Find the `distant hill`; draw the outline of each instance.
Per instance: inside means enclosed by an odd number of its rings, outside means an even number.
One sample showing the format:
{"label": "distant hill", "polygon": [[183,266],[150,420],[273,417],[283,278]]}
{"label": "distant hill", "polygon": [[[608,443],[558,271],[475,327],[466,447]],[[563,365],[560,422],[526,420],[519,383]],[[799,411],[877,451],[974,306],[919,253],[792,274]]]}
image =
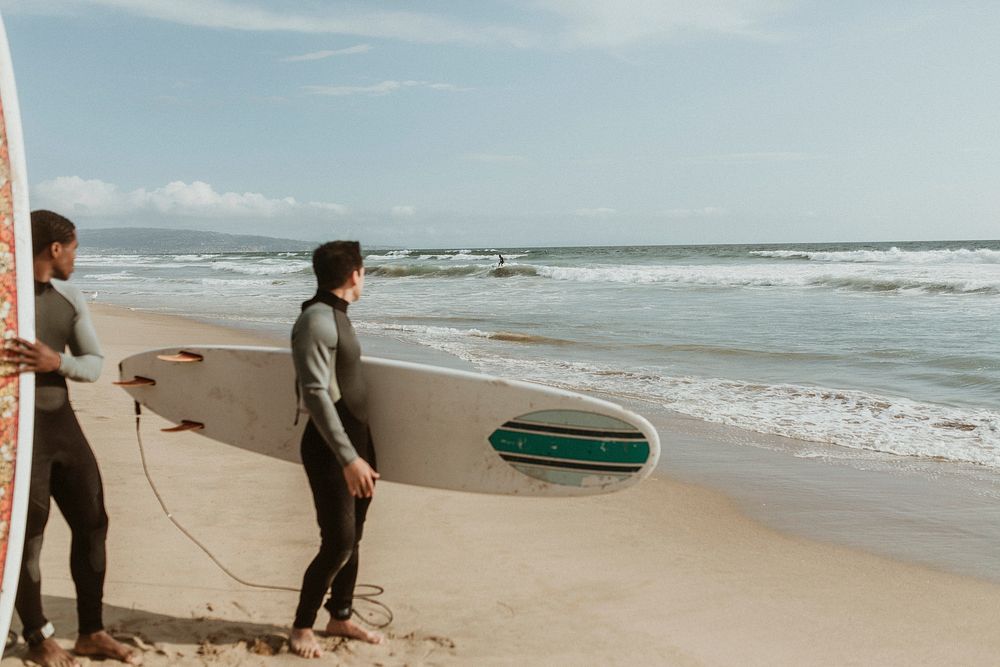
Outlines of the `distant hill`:
{"label": "distant hill", "polygon": [[78,236],[83,249],[125,253],[195,253],[236,252],[271,252],[310,250],[317,246],[315,242],[250,235],[238,235],[205,231],[156,228],[115,228],[93,229],[77,228]]}

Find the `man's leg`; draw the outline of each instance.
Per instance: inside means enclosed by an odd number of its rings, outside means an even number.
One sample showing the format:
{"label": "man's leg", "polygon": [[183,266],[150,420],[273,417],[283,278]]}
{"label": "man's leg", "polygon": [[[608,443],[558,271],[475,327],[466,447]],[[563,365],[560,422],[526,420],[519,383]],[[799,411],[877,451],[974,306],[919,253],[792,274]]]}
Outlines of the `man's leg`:
{"label": "man's leg", "polygon": [[349,558],[333,579],[330,589],[330,596],[325,606],[332,616],[325,630],[328,634],[352,638],[376,644],[381,643],[384,639],[380,633],[370,631],[356,624],[352,619],[354,591],[358,572],[359,554],[359,543],[362,535],[365,518],[371,498],[355,499],[355,541]]}
{"label": "man's leg", "polygon": [[67,429],[72,436],[67,448],[67,464],[56,469],[52,481],[52,495],[69,525],[72,535],[70,562],[71,574],[76,588],[79,636],[74,650],[79,654],[94,657],[110,658],[132,664],[142,664],[141,654],[114,639],[103,628],[103,588],[106,570],[106,542],[108,519],[104,503],[102,480],[96,459],[74,416],[71,429]]}
{"label": "man's leg", "polygon": [[79,664],[69,653],[58,644],[53,636],[55,630],[44,615],[41,596],[41,581],[40,560],[44,531],[50,511],[50,484],[52,471],[55,464],[55,454],[60,448],[65,415],[61,410],[48,411],[36,410],[29,502],[27,510],[25,540],[15,606],[22,621],[24,636],[29,645],[28,659],[44,667],[75,667]]}
{"label": "man's leg", "polygon": [[[52,461],[48,453],[48,448],[42,444],[39,435],[45,436],[44,427],[36,430],[36,435],[33,455],[23,554],[15,603],[16,608],[23,624],[26,639],[49,623],[42,609],[40,558],[44,534],[50,509],[50,477]],[[36,424],[40,416],[36,411]]]}
{"label": "man's leg", "polygon": [[79,634],[90,634],[104,629],[102,612],[103,588],[106,570],[106,542],[108,519],[104,504],[102,483],[97,463],[81,432],[80,439],[76,444],[72,464],[59,467],[53,475],[52,484],[52,495],[71,529],[72,536],[70,559],[71,574],[76,588]]}
{"label": "man's leg", "polygon": [[[354,623],[352,619],[353,600],[359,565],[359,545],[362,538],[365,520],[372,498],[354,498],[354,540],[350,557],[337,573],[330,587],[330,597],[324,606],[331,613],[331,619],[326,628],[327,633],[339,636],[344,636],[372,643],[380,643],[384,640],[380,633],[372,632]],[[373,469],[377,470],[377,463],[370,432],[367,426],[358,422],[348,413],[341,416],[353,443],[359,448],[359,453]]]}
{"label": "man's leg", "polygon": [[307,426],[302,442],[302,459],[312,493],[321,536],[320,550],[305,571],[290,642],[292,651],[306,658],[320,657],[322,652],[312,630],[319,609],[335,575],[351,557],[354,541],[354,499],[349,493],[340,465],[311,422]]}

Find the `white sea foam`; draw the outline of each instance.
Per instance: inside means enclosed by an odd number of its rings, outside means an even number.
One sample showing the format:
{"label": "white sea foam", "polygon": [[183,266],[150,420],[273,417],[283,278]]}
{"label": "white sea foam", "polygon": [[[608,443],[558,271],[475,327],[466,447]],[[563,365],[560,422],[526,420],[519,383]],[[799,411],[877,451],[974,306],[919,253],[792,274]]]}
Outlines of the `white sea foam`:
{"label": "white sea foam", "polygon": [[856,264],[833,265],[787,264],[747,265],[685,265],[651,266],[608,265],[587,267],[569,267],[537,266],[538,276],[567,281],[717,287],[792,287],[807,288],[822,287],[864,291],[910,291],[942,293],[1000,293],[1000,265],[986,266],[921,267],[889,266],[875,268]]}
{"label": "white sea foam", "polygon": [[157,263],[157,258],[148,256],[134,255],[105,255],[97,256],[93,255],[79,254],[76,258],[76,266],[83,267],[120,266],[126,265],[139,266],[146,266]]}
{"label": "white sea foam", "polygon": [[798,259],[822,262],[914,264],[1000,264],[1000,251],[984,248],[968,249],[964,248],[914,251],[904,250],[897,247],[893,247],[887,250],[818,251],[796,250],[766,250],[750,251],[751,255],[762,257],[784,259]]}
{"label": "white sea foam", "polygon": [[216,261],[211,264],[211,268],[216,271],[220,271],[252,275],[278,275],[311,272],[311,263],[306,261],[294,260],[259,259],[252,262],[235,260]]}
{"label": "white sea foam", "polygon": [[115,273],[95,274],[87,274],[83,276],[84,278],[103,282],[118,281],[132,281],[138,278],[132,273],[128,271],[120,271]]}
{"label": "white sea foam", "polygon": [[452,254],[428,254],[420,255],[419,259],[425,261],[429,260],[448,261],[461,261],[466,262],[470,261],[491,262],[497,261],[496,255],[492,255],[476,254],[469,251],[463,251]]}
{"label": "white sea foam", "polygon": [[411,250],[394,250],[388,251],[382,254],[377,254],[373,253],[366,256],[364,261],[378,261],[402,259],[408,258],[411,254]]}
{"label": "white sea foam", "polygon": [[589,390],[654,402],[680,413],[757,432],[834,445],[859,451],[972,463],[1000,469],[1000,412],[946,406],[860,391],[785,384],[762,384],[715,378],[669,376],[659,369],[622,369],[555,359],[528,358],[494,352],[496,334],[476,329],[391,324],[357,323],[359,329],[401,337],[460,357],[487,372],[578,390]]}
{"label": "white sea foam", "polygon": [[280,280],[254,279],[247,279],[229,278],[223,279],[203,278],[197,281],[200,284],[208,286],[233,288],[248,287],[261,287],[270,286],[284,283]]}

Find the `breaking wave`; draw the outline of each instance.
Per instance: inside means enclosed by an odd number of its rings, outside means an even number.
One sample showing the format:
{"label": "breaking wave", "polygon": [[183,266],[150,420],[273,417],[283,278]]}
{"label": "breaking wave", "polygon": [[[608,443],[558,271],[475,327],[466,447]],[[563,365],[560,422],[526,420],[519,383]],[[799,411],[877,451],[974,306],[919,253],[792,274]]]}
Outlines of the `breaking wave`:
{"label": "breaking wave", "polygon": [[435,278],[487,277],[502,278],[520,276],[535,276],[539,274],[537,268],[529,265],[506,265],[502,267],[463,264],[459,265],[447,266],[424,264],[380,264],[366,266],[366,275],[394,278],[418,277],[423,278]]}
{"label": "breaking wave", "polygon": [[897,247],[893,247],[887,250],[816,251],[796,250],[764,250],[750,251],[750,255],[767,258],[816,261],[821,262],[869,263],[915,264],[1000,264],[1000,251],[985,248],[969,249],[964,248],[914,251],[903,250]]}

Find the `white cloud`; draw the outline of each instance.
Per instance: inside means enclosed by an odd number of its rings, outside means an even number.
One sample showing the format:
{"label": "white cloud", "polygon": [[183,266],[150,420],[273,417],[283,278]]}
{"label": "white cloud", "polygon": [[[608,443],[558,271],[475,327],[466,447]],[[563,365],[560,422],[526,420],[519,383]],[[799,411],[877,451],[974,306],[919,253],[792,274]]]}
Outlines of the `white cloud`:
{"label": "white cloud", "polygon": [[565,25],[561,30],[564,45],[574,47],[616,47],[671,38],[680,33],[691,31],[731,35],[760,39],[774,37],[763,26],[766,20],[792,5],[791,0],[621,0],[615,3],[604,0],[535,0],[534,5],[563,19]]}
{"label": "white cloud", "polygon": [[697,162],[704,162],[730,164],[746,163],[779,162],[799,162],[825,159],[826,155],[786,151],[774,151],[770,152],[755,152],[733,153],[701,156],[692,159]]}
{"label": "white cloud", "polygon": [[391,207],[391,216],[398,218],[406,218],[414,216],[416,213],[416,207],[409,205],[399,205]]}
{"label": "white cloud", "polygon": [[223,0],[69,0],[59,3],[48,0],[49,5],[74,6],[87,5],[118,10],[145,17],[199,27],[255,31],[281,31],[314,34],[336,34],[399,40],[422,43],[462,43],[477,44],[496,43],[523,44],[530,38],[526,31],[511,27],[472,23],[426,13],[402,11],[363,11],[351,6],[326,6],[322,3],[310,3],[311,9],[302,9],[302,2],[276,2]]}
{"label": "white cloud", "polygon": [[500,24],[416,11],[365,11],[362,4],[304,3],[292,0],[177,0],[0,0],[5,11],[52,14],[92,7],[117,10],[144,17],[199,27],[251,31],[280,31],[313,34],[332,34],[423,43],[503,44],[520,48],[548,48],[554,44],[571,48],[614,48],[673,38],[680,34],[695,32],[759,39],[774,38],[766,23],[799,0],[620,0],[614,3],[602,0],[506,0],[505,15],[516,18]]}
{"label": "white cloud", "polygon": [[299,202],[292,197],[271,198],[259,193],[218,192],[208,183],[196,181],[189,184],[181,181],[173,181],[162,187],[151,190],[141,188],[130,191],[121,191],[117,185],[94,179],[84,179],[78,176],[64,176],[40,183],[32,189],[32,197],[42,205],[72,216],[91,217],[119,217],[152,213],[180,217],[219,218],[273,218],[289,214],[307,212],[343,215],[349,211],[343,205],[327,202]]}
{"label": "white cloud", "polygon": [[387,80],[379,83],[366,86],[350,86],[316,85],[304,86],[303,88],[307,93],[315,95],[332,96],[366,95],[379,96],[386,95],[407,88],[427,88],[435,90],[447,90],[451,91],[468,90],[451,84],[433,83],[425,81],[408,80],[404,81]]}
{"label": "white cloud", "polygon": [[709,206],[708,207],[688,209],[689,208],[679,208],[666,210],[661,214],[665,217],[673,219],[690,219],[695,218],[699,219],[724,217],[729,215],[729,211],[726,208]]}
{"label": "white cloud", "polygon": [[580,217],[608,217],[616,215],[618,211],[616,209],[603,207],[596,208],[578,208],[573,214]]}
{"label": "white cloud", "polygon": [[308,53],[296,56],[291,56],[281,59],[281,62],[295,62],[312,61],[324,59],[335,56],[359,54],[371,51],[372,47],[366,43],[354,46],[336,50],[325,50]]}

